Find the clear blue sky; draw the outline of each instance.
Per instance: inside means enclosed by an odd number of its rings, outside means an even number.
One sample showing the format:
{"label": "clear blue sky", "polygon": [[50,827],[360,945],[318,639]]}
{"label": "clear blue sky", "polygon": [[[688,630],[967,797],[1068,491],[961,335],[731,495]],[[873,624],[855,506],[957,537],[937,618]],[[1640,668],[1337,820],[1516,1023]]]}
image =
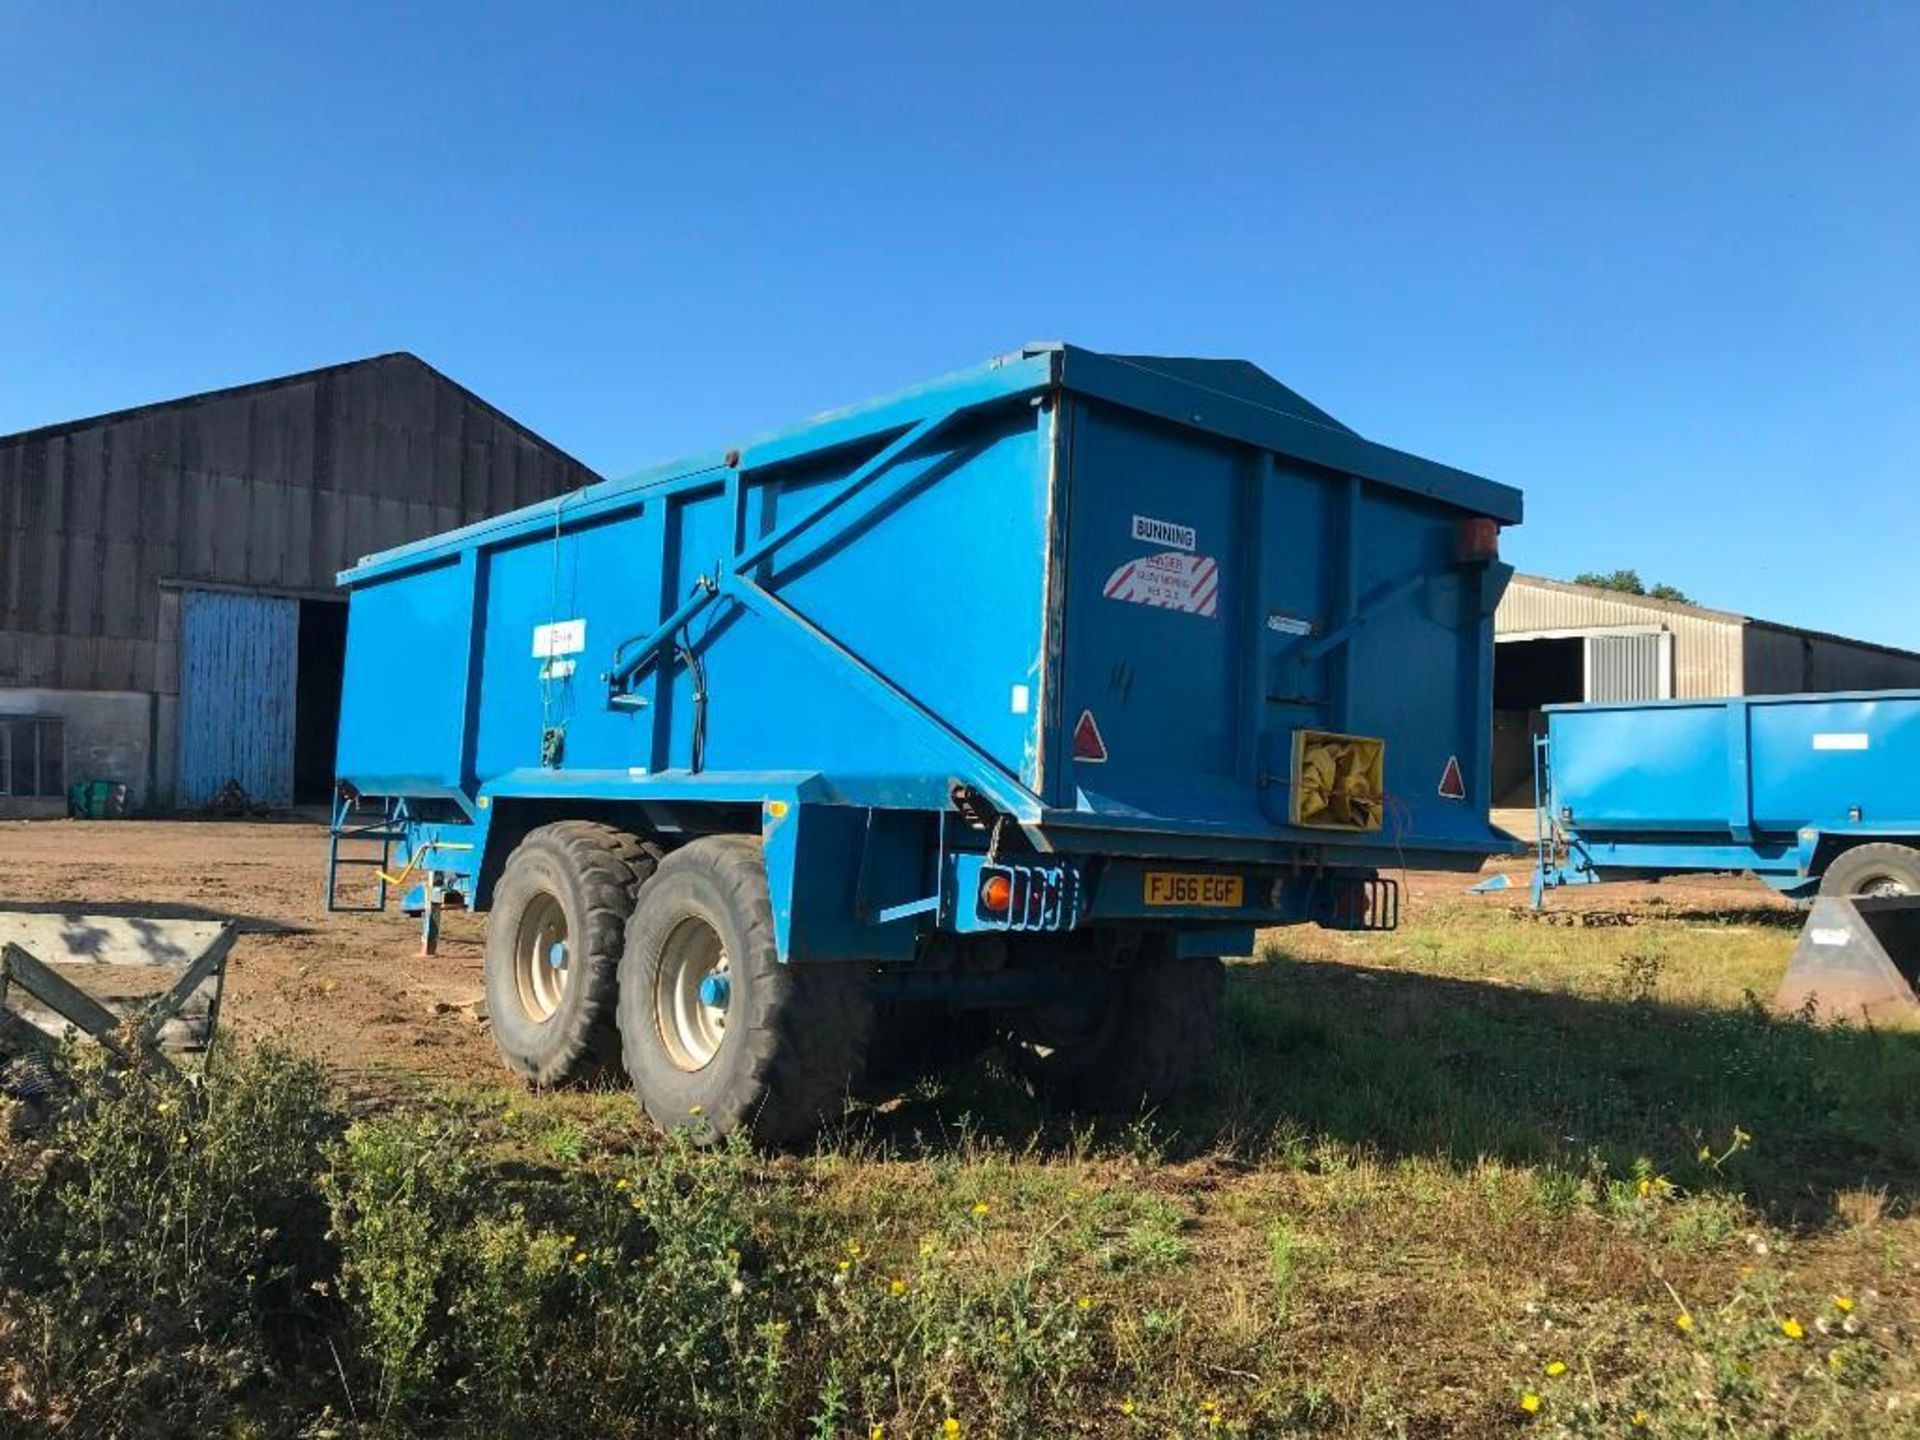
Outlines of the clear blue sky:
{"label": "clear blue sky", "polygon": [[1249,357],[1369,436],[1524,487],[1530,519],[1507,539],[1508,558],[1549,575],[1628,565],[1728,609],[1920,647],[1920,4],[1867,4],[1071,5],[97,5],[74,0],[0,0],[0,432],[393,349],[412,349],[605,472],[622,473],[1050,337],[1107,348]]}

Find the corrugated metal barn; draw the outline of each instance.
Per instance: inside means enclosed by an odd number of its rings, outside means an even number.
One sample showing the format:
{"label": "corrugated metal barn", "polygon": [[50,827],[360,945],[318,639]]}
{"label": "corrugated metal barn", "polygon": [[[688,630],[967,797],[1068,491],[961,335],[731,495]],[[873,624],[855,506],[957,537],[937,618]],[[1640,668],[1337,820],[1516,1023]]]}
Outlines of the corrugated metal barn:
{"label": "corrugated metal barn", "polygon": [[1531,805],[1532,791],[1531,736],[1542,730],[1541,707],[1556,703],[1716,697],[1820,691],[1920,688],[1920,654],[1754,619],[1733,612],[1517,574],[1496,612],[1495,795],[1498,805]]}
{"label": "corrugated metal barn", "polygon": [[324,803],[330,790],[346,612],[332,577],[363,555],[592,483],[598,477],[574,459],[412,355],[397,353],[0,437],[0,814],[63,813],[67,786],[90,779],[126,784],[134,808],[199,807],[234,781],[254,804]]}

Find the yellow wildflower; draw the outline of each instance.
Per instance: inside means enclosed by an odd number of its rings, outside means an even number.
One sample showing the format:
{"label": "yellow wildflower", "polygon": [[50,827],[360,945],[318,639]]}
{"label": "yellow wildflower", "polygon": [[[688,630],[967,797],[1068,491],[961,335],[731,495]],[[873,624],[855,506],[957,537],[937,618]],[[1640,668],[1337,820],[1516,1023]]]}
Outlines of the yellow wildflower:
{"label": "yellow wildflower", "polygon": [[1636,1428],[1644,1428],[1649,1422],[1649,1418],[1646,1412],[1642,1410],[1636,1410],[1630,1417],[1629,1424]]}
{"label": "yellow wildflower", "polygon": [[703,1114],[703,1107],[699,1105],[695,1105],[690,1107],[688,1112],[691,1117],[698,1117]]}
{"label": "yellow wildflower", "polygon": [[586,1252],[583,1251],[574,1253],[573,1262],[577,1267],[585,1264],[589,1258]]}
{"label": "yellow wildflower", "polygon": [[1804,1337],[1804,1330],[1800,1323],[1794,1318],[1790,1316],[1781,1321],[1780,1328],[1783,1334],[1789,1339],[1798,1340]]}
{"label": "yellow wildflower", "polygon": [[626,1178],[622,1177],[616,1181],[614,1188],[618,1191],[624,1191],[630,1188],[630,1181]]}
{"label": "yellow wildflower", "polygon": [[1676,1315],[1674,1322],[1675,1326],[1683,1332],[1690,1332],[1694,1325],[1693,1317],[1688,1313],[1683,1311]]}
{"label": "yellow wildflower", "polygon": [[1132,1417],[1136,1412],[1136,1405],[1133,1399],[1127,1398],[1121,1402],[1119,1408],[1123,1416]]}
{"label": "yellow wildflower", "polygon": [[960,1421],[956,1417],[947,1416],[941,1426],[943,1436],[950,1437],[959,1437],[963,1431]]}
{"label": "yellow wildflower", "polygon": [[1566,1373],[1567,1367],[1565,1363],[1557,1359],[1548,1362],[1544,1368],[1545,1374],[1551,1377],[1556,1377]]}
{"label": "yellow wildflower", "polygon": [[889,1284],[889,1293],[896,1297],[905,1295],[909,1288],[908,1282],[903,1278],[895,1278]]}
{"label": "yellow wildflower", "polygon": [[1082,1295],[1076,1301],[1076,1305],[1079,1310],[1083,1311],[1087,1311],[1091,1309],[1093,1302],[1091,1297]]}
{"label": "yellow wildflower", "polygon": [[869,1440],[884,1440],[885,1428],[883,1424],[874,1424],[870,1429],[869,1436]]}
{"label": "yellow wildflower", "polygon": [[1854,1302],[1851,1298],[1844,1296],[1835,1296],[1832,1302],[1833,1306],[1843,1314],[1850,1313],[1854,1307]]}
{"label": "yellow wildflower", "polygon": [[976,1217],[984,1217],[990,1213],[991,1207],[987,1201],[976,1202],[972,1209],[971,1213]]}
{"label": "yellow wildflower", "polygon": [[1529,1414],[1537,1413],[1542,1406],[1542,1399],[1536,1392],[1527,1391],[1520,1396],[1519,1405],[1522,1410]]}

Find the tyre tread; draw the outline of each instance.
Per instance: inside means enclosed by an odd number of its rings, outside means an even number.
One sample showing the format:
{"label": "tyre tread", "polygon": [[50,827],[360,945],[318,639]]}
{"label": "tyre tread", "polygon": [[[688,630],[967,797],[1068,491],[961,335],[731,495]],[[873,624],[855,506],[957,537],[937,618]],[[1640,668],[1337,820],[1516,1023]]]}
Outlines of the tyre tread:
{"label": "tyre tread", "polygon": [[598,821],[566,820],[539,827],[525,835],[507,860],[502,882],[513,873],[515,861],[531,850],[549,849],[573,872],[586,905],[585,944],[578,952],[585,963],[569,983],[586,985],[583,1002],[552,1052],[538,1062],[501,1050],[509,1067],[531,1083],[543,1088],[581,1082],[621,1062],[616,1020],[618,973],[626,926],[641,887],[657,867],[660,849],[635,834]]}

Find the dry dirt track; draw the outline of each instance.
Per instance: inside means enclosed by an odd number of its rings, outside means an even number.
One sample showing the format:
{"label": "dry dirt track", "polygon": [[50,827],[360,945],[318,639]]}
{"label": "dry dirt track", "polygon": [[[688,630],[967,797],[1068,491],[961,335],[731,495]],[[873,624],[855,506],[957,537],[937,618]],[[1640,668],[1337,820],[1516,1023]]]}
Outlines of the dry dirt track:
{"label": "dry dirt track", "polygon": [[[175,821],[77,822],[0,822],[0,904],[105,912],[238,919],[244,931],[231,959],[224,1024],[246,1036],[278,1035],[316,1053],[346,1077],[367,1081],[398,1068],[433,1079],[504,1079],[486,1025],[469,1009],[482,995],[483,916],[449,913],[437,957],[419,957],[417,923],[392,908],[384,915],[327,914],[321,904],[325,858],[325,828],[312,823]],[[1698,877],[1653,887],[1620,885],[1556,894],[1553,908],[1631,911],[1658,900],[1665,909],[1710,911],[1776,904],[1756,882],[1730,877]],[[1408,919],[1427,901],[1462,901],[1471,875],[1408,875]],[[1502,909],[1524,902],[1526,865],[1517,859],[1494,863],[1513,876],[1514,889],[1480,899]],[[366,886],[368,871],[353,872],[352,884]]]}
{"label": "dry dirt track", "polygon": [[[449,914],[437,957],[421,958],[416,924],[393,908],[383,915],[327,914],[321,904],[325,862],[325,828],[315,824],[146,821],[94,822],[53,821],[0,823],[0,905],[58,906],[83,911],[237,919],[243,932],[231,957],[223,1025],[248,1036],[280,1035],[313,1052],[347,1075],[369,1076],[393,1066],[440,1079],[501,1074],[486,1027],[465,1007],[482,995],[482,920],[466,914]],[[370,871],[360,870],[352,883],[363,886]]]}

